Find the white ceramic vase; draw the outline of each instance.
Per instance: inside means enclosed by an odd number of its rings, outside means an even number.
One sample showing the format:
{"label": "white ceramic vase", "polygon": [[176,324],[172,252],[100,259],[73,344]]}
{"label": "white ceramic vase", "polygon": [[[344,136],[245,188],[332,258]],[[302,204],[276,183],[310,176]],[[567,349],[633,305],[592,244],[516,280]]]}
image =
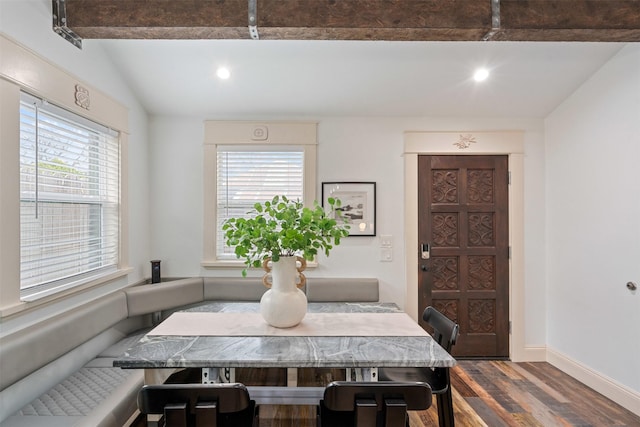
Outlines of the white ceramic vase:
{"label": "white ceramic vase", "polygon": [[[263,317],[270,325],[280,328],[292,327],[300,323],[306,314],[307,310],[307,299],[305,293],[298,288],[304,286],[305,280],[304,275],[300,272],[307,266],[303,258],[292,256],[281,256],[277,262],[271,262],[271,268],[267,267],[268,260],[263,265],[267,273],[262,282],[269,288],[263,295],[260,302],[260,311]],[[297,261],[301,261],[301,267],[297,268]],[[268,281],[269,272],[271,276],[271,282]]]}

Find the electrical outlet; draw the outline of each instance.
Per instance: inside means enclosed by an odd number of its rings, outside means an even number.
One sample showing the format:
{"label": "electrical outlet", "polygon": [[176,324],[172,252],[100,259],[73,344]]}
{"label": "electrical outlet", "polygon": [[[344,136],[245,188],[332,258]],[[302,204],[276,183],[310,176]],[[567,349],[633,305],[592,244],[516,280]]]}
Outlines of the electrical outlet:
{"label": "electrical outlet", "polygon": [[392,249],[390,248],[382,248],[380,254],[381,254],[380,259],[381,262],[391,262],[393,258]]}

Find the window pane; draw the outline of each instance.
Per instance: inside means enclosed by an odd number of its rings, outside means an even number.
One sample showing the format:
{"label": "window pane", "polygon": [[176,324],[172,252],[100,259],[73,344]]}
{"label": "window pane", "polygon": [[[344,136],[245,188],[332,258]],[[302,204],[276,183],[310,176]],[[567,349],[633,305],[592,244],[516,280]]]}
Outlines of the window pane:
{"label": "window pane", "polygon": [[21,289],[31,293],[72,282],[85,275],[116,266],[119,259],[119,140],[98,125],[92,126],[83,118],[74,119],[73,115],[24,94],[21,104],[20,147],[21,235]]}
{"label": "window pane", "polygon": [[219,148],[217,154],[217,259],[236,259],[233,249],[225,245],[222,225],[228,218],[245,216],[255,203],[270,200],[277,195],[284,195],[293,200],[303,200],[304,176],[304,153],[300,151],[248,151],[237,151],[230,149]]}

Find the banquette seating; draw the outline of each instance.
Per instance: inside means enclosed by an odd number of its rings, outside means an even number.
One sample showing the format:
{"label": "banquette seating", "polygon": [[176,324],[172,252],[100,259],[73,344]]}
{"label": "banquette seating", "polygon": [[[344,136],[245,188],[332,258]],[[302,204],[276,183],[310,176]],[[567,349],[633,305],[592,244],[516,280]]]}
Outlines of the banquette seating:
{"label": "banquette seating", "polygon": [[[79,426],[94,427],[123,426],[137,409],[136,398],[143,385],[143,371],[114,368],[111,363],[153,326],[154,313],[160,312],[162,317],[182,308],[214,301],[235,301],[258,302],[265,290],[260,278],[223,278],[197,277],[129,287],[49,318],[41,320],[27,327],[0,336],[0,427]],[[361,278],[308,278],[305,291],[309,302],[375,302],[379,300],[377,279]]]}

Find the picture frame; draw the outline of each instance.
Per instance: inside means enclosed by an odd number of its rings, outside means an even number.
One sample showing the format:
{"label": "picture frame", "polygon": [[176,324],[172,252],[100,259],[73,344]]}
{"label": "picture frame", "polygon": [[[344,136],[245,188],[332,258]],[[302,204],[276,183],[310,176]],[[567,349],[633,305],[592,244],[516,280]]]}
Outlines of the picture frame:
{"label": "picture frame", "polygon": [[340,199],[342,205],[338,209],[341,213],[341,218],[336,216],[336,219],[341,223],[346,223],[350,225],[349,236],[376,236],[376,182],[322,182],[322,206],[327,208],[329,197]]}

